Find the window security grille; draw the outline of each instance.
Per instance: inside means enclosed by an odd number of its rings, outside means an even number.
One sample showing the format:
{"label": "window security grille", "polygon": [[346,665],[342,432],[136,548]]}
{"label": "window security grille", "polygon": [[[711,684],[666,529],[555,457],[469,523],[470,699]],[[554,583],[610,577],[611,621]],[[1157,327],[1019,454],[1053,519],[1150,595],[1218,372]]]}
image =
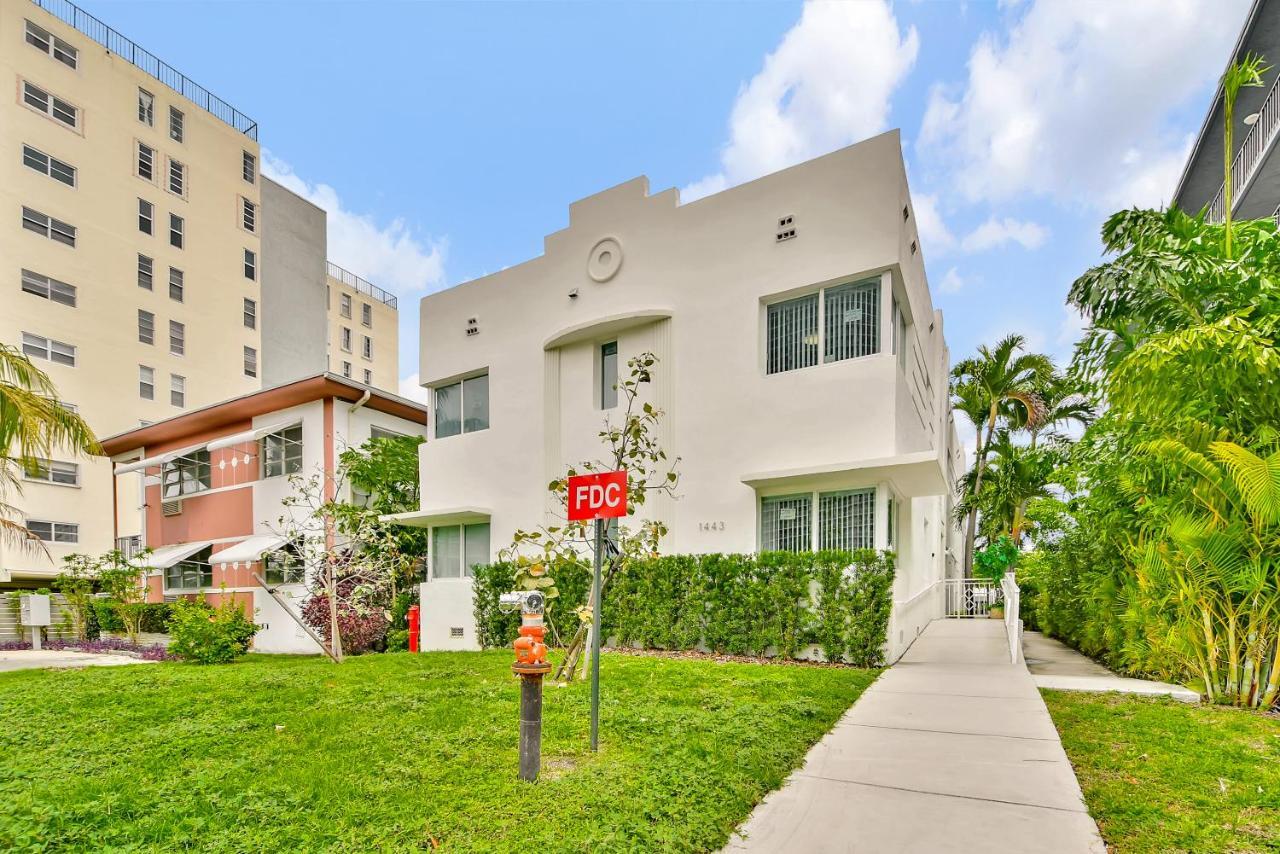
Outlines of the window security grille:
{"label": "window security grille", "polygon": [[812,531],[811,526],[811,497],[807,495],[763,498],[761,502],[761,550],[768,551],[774,550],[800,552],[811,550]]}
{"label": "window security grille", "polygon": [[767,372],[771,374],[816,365],[818,356],[818,293],[774,304],[768,306],[767,333]]}
{"label": "window security grille", "polygon": [[879,351],[879,281],[845,285],[825,290],[824,308],[825,342],[824,361],[829,362],[874,354]]}
{"label": "window security grille", "polygon": [[819,549],[853,550],[874,547],[874,515],[875,489],[865,489],[819,495]]}

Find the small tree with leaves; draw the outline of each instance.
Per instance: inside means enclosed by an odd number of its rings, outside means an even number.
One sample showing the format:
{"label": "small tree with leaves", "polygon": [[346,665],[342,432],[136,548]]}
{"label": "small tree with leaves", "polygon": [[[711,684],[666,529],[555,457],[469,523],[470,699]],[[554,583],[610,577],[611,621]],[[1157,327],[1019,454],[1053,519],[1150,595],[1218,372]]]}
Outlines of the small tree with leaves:
{"label": "small tree with leaves", "polygon": [[[555,499],[559,518],[554,523],[515,531],[512,544],[500,552],[500,558],[515,564],[517,585],[522,589],[541,589],[552,599],[559,595],[554,583],[555,568],[568,562],[580,562],[593,547],[592,528],[586,521],[567,521],[568,478],[577,475],[623,470],[627,471],[628,524],[621,524],[606,539],[601,588],[598,598],[601,603],[612,579],[627,570],[634,559],[658,556],[661,538],[667,533],[667,527],[660,519],[639,519],[639,513],[652,493],[674,496],[679,479],[678,468],[679,458],[669,459],[657,436],[664,413],[642,398],[644,389],[652,383],[657,357],[648,351],[627,360],[628,374],[616,385],[624,405],[619,423],[608,418],[598,435],[605,449],[601,459],[585,461],[569,467],[565,476],[552,481],[547,487]],[[565,659],[555,676],[557,681],[572,681],[587,643],[592,614],[591,601],[574,604],[581,623],[568,645]]]}
{"label": "small tree with leaves", "polygon": [[96,568],[96,576],[102,591],[108,594],[112,605],[124,626],[129,641],[137,644],[141,630],[141,625],[146,608],[147,589],[143,568],[133,563],[119,550],[113,550],[92,561]]}
{"label": "small tree with leaves", "polygon": [[90,614],[97,582],[99,559],[82,554],[73,554],[63,557],[64,569],[55,580],[54,586],[64,597],[74,639],[83,641],[87,639]]}

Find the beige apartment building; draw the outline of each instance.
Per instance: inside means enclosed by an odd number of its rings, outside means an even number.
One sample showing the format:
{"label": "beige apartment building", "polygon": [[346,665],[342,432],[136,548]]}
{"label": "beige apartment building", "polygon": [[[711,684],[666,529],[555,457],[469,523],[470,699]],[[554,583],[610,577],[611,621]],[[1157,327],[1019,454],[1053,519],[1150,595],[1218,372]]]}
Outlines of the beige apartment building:
{"label": "beige apartment building", "polygon": [[[0,71],[10,95],[0,103],[0,340],[19,348],[52,377],[63,400],[78,409],[99,436],[106,436],[261,388],[261,210],[257,125],[243,114],[70,3],[57,0],[0,0]],[[0,583],[26,583],[56,574],[63,555],[73,552],[100,553],[112,547],[112,480],[109,462],[59,453],[39,475],[27,478],[18,504],[27,525],[46,541],[48,556],[0,546]]]}
{"label": "beige apartment building", "polygon": [[398,304],[395,296],[329,261],[327,265],[328,321],[328,371],[383,390],[394,392],[398,390]]}

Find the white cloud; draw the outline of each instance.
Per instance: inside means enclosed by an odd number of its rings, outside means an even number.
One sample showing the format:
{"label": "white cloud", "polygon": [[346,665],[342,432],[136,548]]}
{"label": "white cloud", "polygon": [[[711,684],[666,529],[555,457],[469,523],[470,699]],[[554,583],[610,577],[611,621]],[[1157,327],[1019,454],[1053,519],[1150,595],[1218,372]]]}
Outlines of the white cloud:
{"label": "white cloud", "polygon": [[416,372],[400,378],[398,395],[423,404],[429,404],[429,396],[426,389],[420,385],[419,373]]}
{"label": "white cloud", "polygon": [[914,198],[913,208],[921,244],[924,249],[941,255],[956,246],[956,239],[943,220],[938,209],[938,200],[936,195],[922,194]]}
{"label": "white cloud", "polygon": [[765,58],[762,70],[740,90],[730,115],[730,137],[720,154],[721,170],[683,188],[682,199],[688,201],[786,167],[873,135],[886,127],[891,95],[916,60],[920,40],[912,27],[903,35],[891,10],[885,0],[865,0],[861,2],[808,2],[798,22],[783,38],[776,50]]}
{"label": "white cloud", "polygon": [[265,149],[262,154],[262,173],[327,211],[328,259],[389,291],[402,295],[439,289],[445,285],[444,262],[447,246],[445,241],[417,235],[403,219],[397,218],[381,226],[370,214],[359,214],[344,208],[336,190],[327,184],[310,184],[295,173],[289,164],[274,157]]}
{"label": "white cloud", "polygon": [[1035,249],[1043,245],[1048,236],[1048,229],[1033,222],[1022,221],[1007,217],[999,218],[992,216],[967,235],[961,243],[961,248],[966,252],[980,252],[1000,247],[1011,242],[1016,243],[1029,250]]}
{"label": "white cloud", "polygon": [[950,267],[944,275],[939,287],[940,293],[956,293],[962,290],[965,286],[966,282],[955,267]]}
{"label": "white cloud", "polygon": [[1215,82],[1249,0],[1134,0],[1130,2],[1096,3],[1039,0],[1014,16],[1008,33],[982,35],[970,54],[967,80],[961,88],[934,87],[926,112],[917,149],[946,168],[961,193],[970,200],[1000,201],[1026,192],[1070,203],[1107,208],[1169,201],[1189,141],[1168,128],[1169,114]]}

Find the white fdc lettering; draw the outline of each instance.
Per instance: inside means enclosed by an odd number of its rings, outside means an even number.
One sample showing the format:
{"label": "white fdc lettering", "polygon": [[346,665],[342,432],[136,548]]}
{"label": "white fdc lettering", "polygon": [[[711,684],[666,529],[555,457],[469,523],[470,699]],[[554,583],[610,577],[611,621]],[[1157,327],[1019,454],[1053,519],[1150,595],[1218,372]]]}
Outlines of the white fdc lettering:
{"label": "white fdc lettering", "polygon": [[585,486],[578,486],[576,490],[576,503],[580,506],[591,506],[588,501],[588,495],[589,487]]}
{"label": "white fdc lettering", "polygon": [[604,501],[604,505],[610,507],[617,507],[620,503],[621,499],[620,490],[620,486],[616,483],[611,483],[605,488]]}

